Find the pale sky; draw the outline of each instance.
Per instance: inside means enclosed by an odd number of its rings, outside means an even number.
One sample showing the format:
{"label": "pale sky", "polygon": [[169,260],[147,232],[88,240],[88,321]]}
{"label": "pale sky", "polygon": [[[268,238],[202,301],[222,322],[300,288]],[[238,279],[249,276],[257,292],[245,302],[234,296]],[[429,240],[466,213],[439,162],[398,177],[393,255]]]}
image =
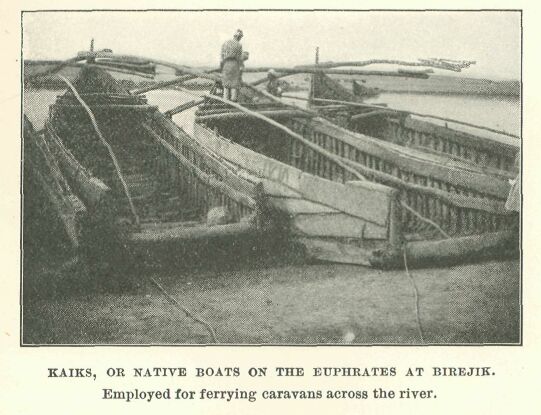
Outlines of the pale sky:
{"label": "pale sky", "polygon": [[[91,38],[95,38],[95,49],[109,48],[118,53],[151,57],[188,65],[218,65],[220,47],[223,41],[231,37],[238,27],[244,31],[243,48],[250,52],[249,66],[286,66],[313,63],[315,46],[320,46],[321,61],[365,60],[374,58],[412,60],[419,58],[439,58],[475,60],[477,64],[462,72],[462,76],[501,79],[519,79],[521,61],[520,16],[518,12],[289,12],[183,12],[168,11],[164,12],[55,12],[25,13],[24,18],[24,59],[65,59],[75,56],[78,51],[88,49]],[[448,71],[437,71],[437,73],[454,74]]]}

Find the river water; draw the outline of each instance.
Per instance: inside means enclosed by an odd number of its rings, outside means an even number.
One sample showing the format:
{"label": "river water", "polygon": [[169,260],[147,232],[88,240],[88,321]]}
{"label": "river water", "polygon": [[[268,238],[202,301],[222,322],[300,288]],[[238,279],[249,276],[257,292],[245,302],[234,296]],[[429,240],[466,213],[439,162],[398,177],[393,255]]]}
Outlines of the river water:
{"label": "river water", "polygon": [[[431,95],[408,93],[382,93],[378,97],[370,99],[367,103],[386,103],[390,107],[454,119],[503,131],[520,136],[521,114],[520,100],[516,98],[461,95]],[[63,91],[37,90],[30,90],[24,92],[24,112],[29,118],[37,129],[41,129],[48,114],[48,108]],[[163,112],[185,102],[197,99],[197,92],[187,92],[172,90],[165,90],[161,91],[153,91],[146,94],[150,104],[157,105]],[[174,117],[174,121],[185,129],[189,134],[192,130],[194,108]],[[305,104],[301,101],[287,100],[300,105]],[[301,92],[294,94],[300,96],[306,96],[306,93]]]}
{"label": "river water", "polygon": [[449,118],[499,130],[515,135],[520,136],[521,118],[521,105],[518,97],[501,97],[466,95],[440,95],[405,93],[382,93],[377,97],[366,101],[370,103],[385,103],[392,108]]}

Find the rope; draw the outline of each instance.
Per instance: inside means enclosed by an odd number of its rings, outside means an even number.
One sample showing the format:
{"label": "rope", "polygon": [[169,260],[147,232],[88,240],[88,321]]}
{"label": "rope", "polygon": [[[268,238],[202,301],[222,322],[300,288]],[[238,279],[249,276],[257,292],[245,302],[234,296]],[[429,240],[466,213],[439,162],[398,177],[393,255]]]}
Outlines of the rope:
{"label": "rope", "polygon": [[422,344],[425,343],[423,330],[420,318],[419,305],[419,295],[417,286],[414,279],[410,273],[408,268],[407,259],[406,249],[404,246],[403,253],[404,265],[406,273],[412,284],[414,292],[415,302],[415,312],[417,324],[418,329]]}
{"label": "rope", "polygon": [[441,233],[444,237],[448,239],[452,237],[444,231],[440,226],[431,220],[423,216],[416,211],[404,202],[403,201],[399,201],[400,205],[411,213],[415,216],[420,220],[428,224],[429,224]]}
{"label": "rope", "polygon": [[187,308],[182,305],[163,288],[153,277],[149,277],[149,279],[152,283],[168,300],[171,303],[178,309],[182,311],[190,318],[204,326],[208,331],[211,336],[214,343],[218,343],[218,339],[217,339],[215,331],[211,325],[206,321],[196,316],[190,312]]}
{"label": "rope", "polygon": [[109,143],[106,141],[100,130],[94,115],[92,111],[80,96],[70,81],[61,75],[56,75],[60,78],[66,83],[73,93],[78,101],[83,107],[89,116],[92,124],[99,138],[104,145],[107,149],[112,160],[118,177],[122,184],[129,203],[130,208],[135,220],[136,225],[139,226],[140,225],[140,221],[134,206],[133,201],[130,194],[129,189],[125,181],[119,164],[117,160],[113,150]]}

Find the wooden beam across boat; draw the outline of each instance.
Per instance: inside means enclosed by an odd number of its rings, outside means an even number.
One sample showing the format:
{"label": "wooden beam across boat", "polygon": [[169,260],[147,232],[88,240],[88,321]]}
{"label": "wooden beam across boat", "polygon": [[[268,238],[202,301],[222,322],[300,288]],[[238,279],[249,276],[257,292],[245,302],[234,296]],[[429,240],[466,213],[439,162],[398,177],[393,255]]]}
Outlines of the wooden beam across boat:
{"label": "wooden beam across boat", "polygon": [[[212,120],[222,120],[229,119],[248,118],[255,117],[254,115],[250,114],[240,111],[230,111],[222,113],[205,115],[197,115],[197,121],[202,122]],[[272,118],[303,118],[312,117],[311,115],[301,111],[289,110],[261,110],[256,113]]]}
{"label": "wooden beam across boat", "polygon": [[183,75],[168,81],[157,82],[156,84],[141,88],[132,90],[129,92],[134,95],[137,95],[174,85],[179,85],[186,81],[191,80],[198,77],[194,75]]}
{"label": "wooden beam across boat", "polygon": [[392,111],[386,110],[376,110],[372,111],[366,112],[359,114],[354,115],[351,117],[351,121],[355,121],[376,116],[388,115],[393,113]]}
{"label": "wooden beam across boat", "polygon": [[313,67],[295,68],[269,67],[246,67],[243,72],[250,73],[267,72],[271,69],[275,70],[279,75],[310,74],[320,73],[340,75],[376,76],[399,77],[410,78],[429,79],[429,74],[425,72],[415,72],[393,71],[369,70],[347,69],[329,69]]}
{"label": "wooden beam across boat", "polygon": [[189,109],[199,105],[205,102],[204,98],[203,100],[199,100],[197,101],[193,100],[186,103],[180,105],[172,109],[165,112],[164,111],[164,115],[170,118],[174,115],[178,114]]}

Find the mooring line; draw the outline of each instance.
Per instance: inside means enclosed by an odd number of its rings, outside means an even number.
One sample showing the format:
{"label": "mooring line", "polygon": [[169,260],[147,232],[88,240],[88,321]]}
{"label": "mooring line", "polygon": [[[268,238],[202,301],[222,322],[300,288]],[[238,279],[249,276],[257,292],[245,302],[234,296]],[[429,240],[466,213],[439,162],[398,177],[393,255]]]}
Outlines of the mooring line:
{"label": "mooring line", "polygon": [[414,290],[415,304],[415,310],[417,325],[419,333],[422,343],[425,343],[423,330],[420,318],[419,303],[419,295],[417,286],[412,276],[409,271],[407,261],[406,246],[403,249],[403,255],[405,271],[411,282]]}
{"label": "mooring line", "polygon": [[188,309],[182,305],[173,297],[161,286],[157,280],[152,277],[147,277],[152,283],[168,300],[171,303],[178,309],[182,311],[190,318],[204,326],[210,334],[214,343],[219,343],[214,329],[208,322],[196,316]]}

